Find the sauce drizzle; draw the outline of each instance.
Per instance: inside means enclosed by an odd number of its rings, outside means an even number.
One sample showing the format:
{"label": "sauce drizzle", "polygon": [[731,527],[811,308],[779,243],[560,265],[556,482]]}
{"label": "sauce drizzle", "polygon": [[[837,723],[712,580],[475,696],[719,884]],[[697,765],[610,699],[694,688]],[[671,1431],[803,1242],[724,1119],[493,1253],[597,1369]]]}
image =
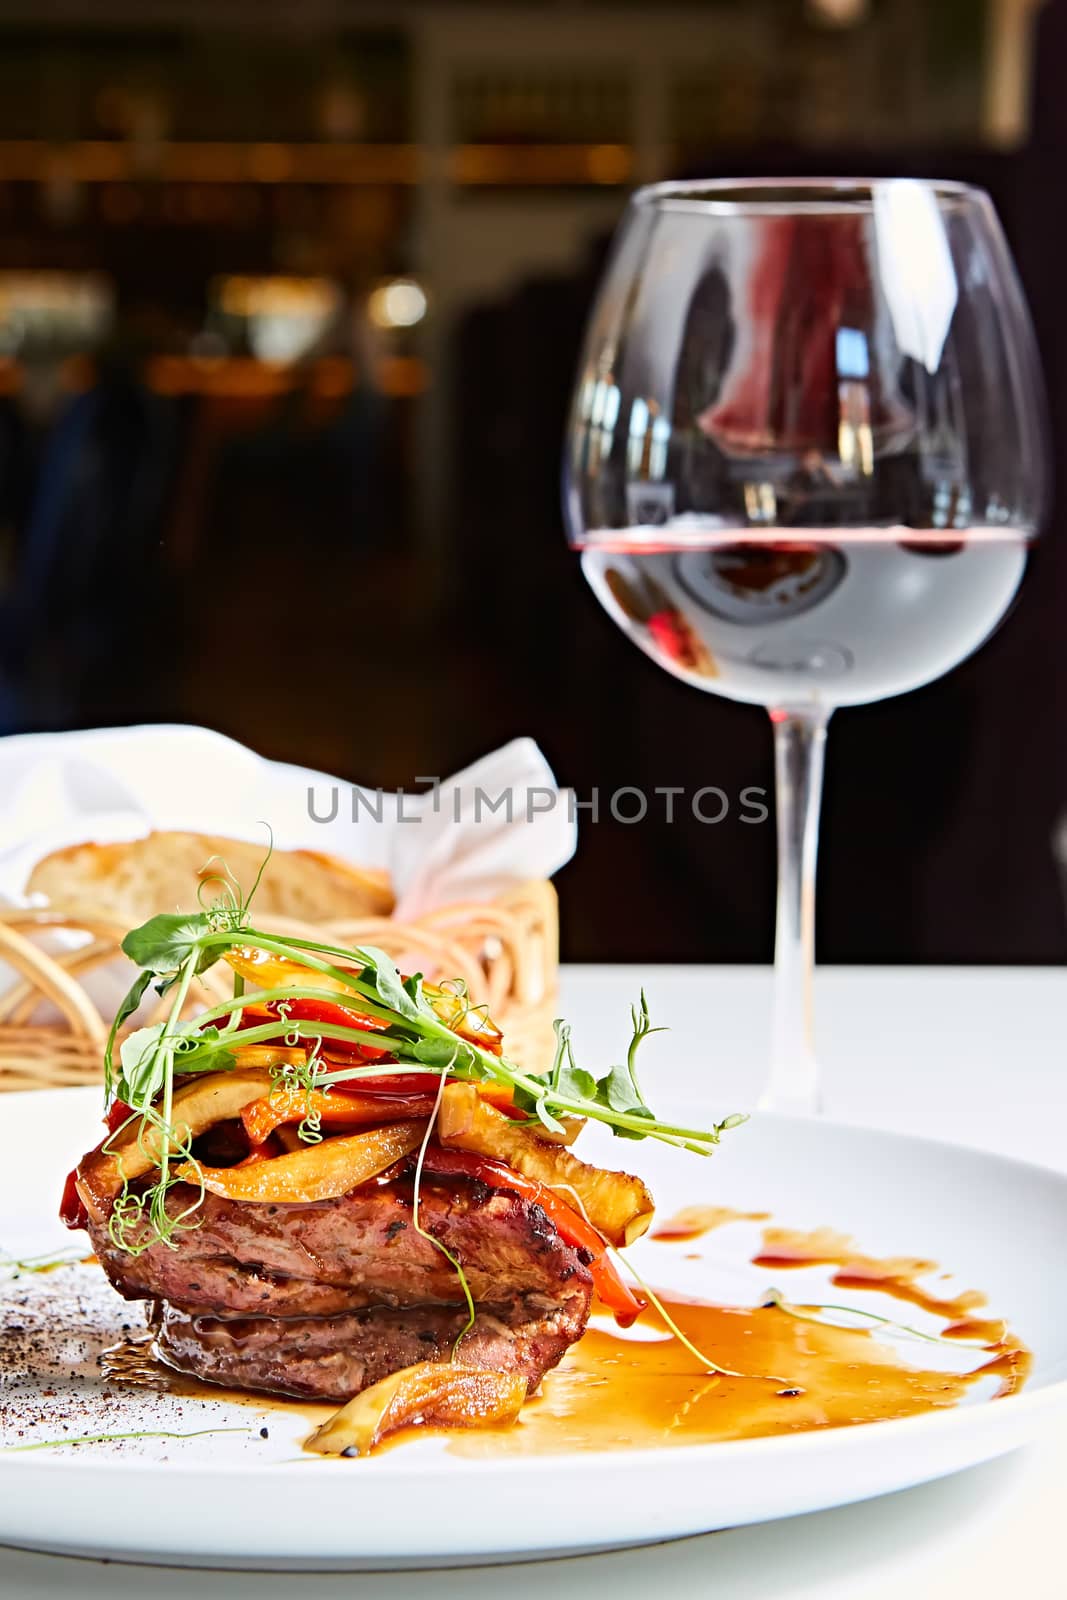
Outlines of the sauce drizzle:
{"label": "sauce drizzle", "polygon": [[[836,1287],[855,1290],[876,1290],[952,1322],[970,1320],[973,1312],[986,1304],[986,1296],[978,1290],[966,1290],[953,1297],[936,1296],[916,1281],[937,1270],[938,1262],[910,1257],[878,1258],[864,1255],[851,1237],[828,1228],[820,1228],[808,1232],[776,1227],[763,1229],[761,1252],[752,1258],[754,1264],[773,1270],[800,1268],[815,1265],[829,1265],[837,1268],[830,1280]],[[957,1334],[958,1338],[977,1337],[981,1335]]]}
{"label": "sauce drizzle", "polygon": [[653,1228],[650,1235],[653,1240],[668,1242],[691,1241],[727,1224],[737,1221],[762,1222],[768,1220],[770,1214],[762,1211],[747,1212],[724,1206],[708,1205],[693,1205],[684,1207],[663,1222]]}

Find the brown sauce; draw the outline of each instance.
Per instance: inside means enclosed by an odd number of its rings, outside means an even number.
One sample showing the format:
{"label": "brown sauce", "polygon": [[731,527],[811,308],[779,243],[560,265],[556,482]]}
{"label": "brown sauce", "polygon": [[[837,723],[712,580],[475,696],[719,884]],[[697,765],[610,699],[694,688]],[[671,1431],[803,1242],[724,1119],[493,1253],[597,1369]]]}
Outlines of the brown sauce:
{"label": "brown sauce", "polygon": [[686,1242],[697,1239],[709,1232],[735,1221],[762,1222],[768,1220],[769,1212],[746,1212],[723,1206],[707,1205],[685,1206],[672,1216],[652,1229],[650,1236],[653,1240],[668,1242]]}
{"label": "brown sauce", "polygon": [[176,1370],[161,1360],[156,1352],[154,1332],[150,1329],[130,1334],[100,1354],[99,1365],[104,1379],[118,1387],[150,1390],[155,1393],[168,1393],[183,1399],[218,1402],[255,1408],[261,1412],[284,1410],[306,1418],[310,1430],[318,1428],[339,1409],[335,1403],[284,1397],[269,1393],[214,1384]]}
{"label": "brown sauce", "polygon": [[971,1313],[986,1303],[986,1296],[977,1290],[967,1290],[953,1297],[936,1296],[916,1281],[936,1271],[938,1263],[920,1258],[903,1257],[877,1258],[864,1255],[849,1236],[824,1228],[806,1232],[782,1228],[765,1228],[760,1252],[753,1259],[754,1264],[773,1270],[829,1265],[837,1268],[830,1280],[835,1286],[850,1290],[875,1290],[954,1322],[971,1319]]}
{"label": "brown sauce", "polygon": [[1007,1324],[999,1319],[988,1319],[966,1318],[950,1324],[940,1331],[943,1338],[977,1343],[987,1346],[1001,1344],[1008,1338]]}
{"label": "brown sauce", "polygon": [[996,1395],[1010,1392],[1025,1379],[1029,1353],[1011,1338],[977,1352],[973,1370],[962,1375],[908,1362],[893,1347],[864,1330],[818,1325],[774,1307],[747,1309],[669,1301],[669,1312],[691,1341],[721,1365],[753,1376],[712,1376],[651,1314],[641,1319],[641,1340],[594,1327],[567,1355],[511,1429],[486,1433],[454,1433],[449,1440],[449,1452],[466,1457],[506,1456],[699,1444],[853,1425],[910,1416],[957,1405],[982,1379],[997,1381]]}
{"label": "brown sauce", "polygon": [[169,1372],[156,1357],[154,1346],[154,1335],[149,1331],[128,1336],[102,1351],[99,1357],[99,1365],[103,1378],[125,1388],[144,1388],[159,1392],[169,1392],[172,1388]]}

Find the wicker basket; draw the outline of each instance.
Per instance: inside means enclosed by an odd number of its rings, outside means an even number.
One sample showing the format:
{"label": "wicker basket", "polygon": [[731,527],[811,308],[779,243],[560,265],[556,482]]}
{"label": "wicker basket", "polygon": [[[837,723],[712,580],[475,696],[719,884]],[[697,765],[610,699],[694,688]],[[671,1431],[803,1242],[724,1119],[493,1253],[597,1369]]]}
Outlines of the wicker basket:
{"label": "wicker basket", "polygon": [[[558,969],[558,909],[552,885],[537,880],[492,902],[455,904],[411,923],[372,917],[305,927],[288,920],[274,928],[307,937],[328,937],[343,945],[374,944],[432,977],[464,979],[475,1005],[485,1004],[504,1034],[508,1055],[527,1068],[540,1069],[551,1059]],[[0,972],[6,967],[15,979],[0,996],[0,1091],[89,1084],[99,1081],[110,1018],[103,1017],[83,982],[96,968],[116,959],[125,928],[63,917],[47,909],[0,909]],[[227,998],[230,991],[227,975],[221,970],[203,974],[191,1011]],[[75,929],[88,936],[74,948],[44,948],[57,929]],[[260,924],[271,932],[272,920],[263,917]]]}

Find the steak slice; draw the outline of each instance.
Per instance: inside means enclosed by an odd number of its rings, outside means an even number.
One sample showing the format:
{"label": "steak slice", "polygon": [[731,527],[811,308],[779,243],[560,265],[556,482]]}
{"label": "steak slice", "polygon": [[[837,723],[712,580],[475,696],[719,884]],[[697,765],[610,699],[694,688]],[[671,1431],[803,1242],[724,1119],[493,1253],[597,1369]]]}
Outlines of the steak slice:
{"label": "steak slice", "polygon": [[[439,1305],[396,1309],[377,1307],[331,1317],[280,1319],[275,1317],[221,1318],[193,1314],[169,1304],[160,1310],[155,1349],[166,1364],[210,1382],[307,1398],[344,1401],[397,1370],[424,1361],[447,1361],[467,1321],[466,1312]],[[511,1322],[482,1308],[457,1350],[464,1365],[525,1374],[531,1389],[583,1331],[585,1316],[573,1302],[538,1315],[520,1310]]]}
{"label": "steak slice", "polygon": [[[158,1347],[166,1362],[212,1381],[290,1394],[341,1399],[416,1360],[447,1359],[468,1315],[460,1276],[434,1240],[460,1262],[479,1315],[459,1350],[469,1364],[526,1372],[532,1389],[586,1328],[592,1292],[591,1277],[579,1253],[564,1243],[541,1208],[509,1190],[463,1179],[437,1181],[424,1174],[419,1196],[419,1225],[434,1237],[426,1239],[414,1226],[412,1183],[406,1179],[377,1180],[338,1199],[303,1205],[256,1204],[206,1194],[193,1226],[174,1234],[174,1249],[156,1241],[136,1256],[116,1248],[105,1226],[90,1220],[92,1244],[112,1283],[125,1298],[161,1301]],[[198,1190],[176,1185],[167,1203],[175,1216],[197,1200]]]}

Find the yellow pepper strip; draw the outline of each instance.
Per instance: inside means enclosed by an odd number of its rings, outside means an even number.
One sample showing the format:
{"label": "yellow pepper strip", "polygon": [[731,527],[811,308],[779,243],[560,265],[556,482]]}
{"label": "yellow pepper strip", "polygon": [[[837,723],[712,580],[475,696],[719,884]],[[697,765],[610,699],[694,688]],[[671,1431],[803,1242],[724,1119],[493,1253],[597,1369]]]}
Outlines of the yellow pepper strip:
{"label": "yellow pepper strip", "polygon": [[[225,950],[223,958],[232,969],[256,989],[286,988],[311,985],[317,989],[338,993],[347,1005],[359,1012],[360,996],[339,980],[292,960],[250,947]],[[440,1020],[457,1034],[493,1054],[501,1054],[502,1038],[500,1030],[487,1015],[483,1007],[471,1005],[465,997],[427,982],[423,992]],[[354,975],[362,969],[354,963],[351,968]],[[245,1008],[248,1014],[256,1008]]]}
{"label": "yellow pepper strip", "polygon": [[256,989],[269,989],[310,985],[318,989],[338,992],[358,1009],[359,996],[339,980],[296,962],[249,947],[225,949],[222,959],[243,979]]}
{"label": "yellow pepper strip", "polygon": [[265,1068],[286,1064],[304,1064],[307,1059],[307,1049],[303,1046],[289,1047],[269,1043],[259,1045],[243,1046],[237,1045],[230,1049],[238,1068]]}

